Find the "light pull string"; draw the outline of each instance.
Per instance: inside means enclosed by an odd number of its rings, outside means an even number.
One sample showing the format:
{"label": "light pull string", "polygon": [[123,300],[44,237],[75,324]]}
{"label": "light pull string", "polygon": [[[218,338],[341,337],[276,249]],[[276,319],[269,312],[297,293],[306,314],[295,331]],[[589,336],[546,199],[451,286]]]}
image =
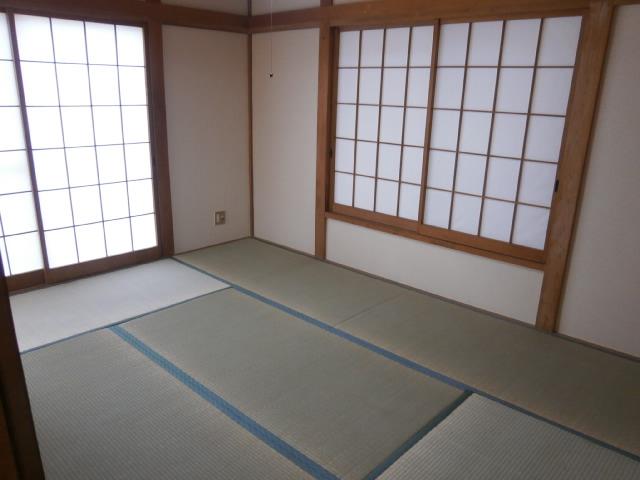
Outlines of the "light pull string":
{"label": "light pull string", "polygon": [[274,74],[273,73],[273,0],[270,0],[270,57],[269,78],[273,78]]}

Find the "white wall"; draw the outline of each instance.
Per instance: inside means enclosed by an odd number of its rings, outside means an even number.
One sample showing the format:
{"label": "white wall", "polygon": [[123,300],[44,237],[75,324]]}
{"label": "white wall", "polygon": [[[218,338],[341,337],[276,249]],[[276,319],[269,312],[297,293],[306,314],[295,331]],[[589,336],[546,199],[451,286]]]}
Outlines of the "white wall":
{"label": "white wall", "polygon": [[640,82],[640,5],[618,7],[615,18],[613,31],[585,185],[560,319],[559,332],[640,357],[640,138],[638,126],[640,111],[640,96],[637,91]]}
{"label": "white wall", "polygon": [[327,256],[329,260],[405,284],[453,300],[528,323],[535,323],[542,277],[541,271],[502,262],[475,255],[337,221],[329,220],[327,234]]}
{"label": "white wall", "polygon": [[248,4],[247,0],[162,0],[162,3],[197,8],[242,15],[247,15],[248,11]]}
{"label": "white wall", "polygon": [[[318,29],[291,31],[253,35],[253,158],[254,180],[254,236],[309,253],[314,253],[315,191],[315,163],[316,155],[319,35]],[[273,78],[269,78],[271,38],[273,41]]]}
{"label": "white wall", "polygon": [[273,7],[273,12],[277,12],[290,10],[294,10],[317,7],[320,6],[320,0],[252,0],[252,15],[259,15],[269,13]]}
{"label": "white wall", "polygon": [[[248,35],[169,26],[163,26],[164,60],[170,175],[175,246],[177,253],[247,236],[250,232],[249,196],[248,40]],[[214,227],[213,217],[216,210],[227,210],[227,221],[225,225]]]}

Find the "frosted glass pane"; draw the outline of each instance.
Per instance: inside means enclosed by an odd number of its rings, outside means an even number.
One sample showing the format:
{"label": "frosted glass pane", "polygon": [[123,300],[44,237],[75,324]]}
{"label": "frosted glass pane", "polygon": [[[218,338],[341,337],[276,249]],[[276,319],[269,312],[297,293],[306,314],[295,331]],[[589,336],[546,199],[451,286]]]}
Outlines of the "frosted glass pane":
{"label": "frosted glass pane", "polygon": [[409,46],[409,38],[410,28],[391,28],[386,30],[385,49],[385,53],[384,62],[385,66],[406,66],[408,62]]}
{"label": "frosted glass pane", "polygon": [[369,142],[357,142],[356,155],[356,173],[362,175],[375,176],[376,170],[376,164],[377,144]]}
{"label": "frosted glass pane", "polygon": [[464,109],[478,110],[492,111],[496,84],[497,69],[474,68],[467,71],[464,104]]}
{"label": "frosted glass pane", "polygon": [[339,40],[339,67],[358,67],[359,47],[359,31],[350,31],[348,32],[341,32]]}
{"label": "frosted glass pane", "polygon": [[132,251],[132,243],[130,222],[128,218],[104,223],[105,234],[107,246],[107,254],[110,256],[126,253]]}
{"label": "frosted glass pane", "polygon": [[384,73],[382,99],[382,103],[385,105],[392,105],[403,106],[405,99],[405,87],[407,79],[407,71],[403,68],[385,68]]}
{"label": "frosted glass pane", "polygon": [[[0,257],[2,261],[3,271],[6,278],[11,275],[10,269],[8,261],[8,255],[5,246],[4,238],[0,238]],[[1,225],[0,226],[0,237],[2,236]],[[0,23],[2,19],[2,15],[0,13]]]}
{"label": "frosted glass pane", "polygon": [[102,220],[99,188],[95,186],[88,187],[72,188],[71,191],[72,206],[74,215],[74,224],[79,225],[101,221]]}
{"label": "frosted glass pane", "polygon": [[438,110],[434,110],[432,119],[431,142],[431,147],[436,148],[450,150],[456,150],[457,145],[459,116],[460,112],[456,111]]}
{"label": "frosted glass pane", "polygon": [[33,151],[33,157],[35,169],[37,184],[39,190],[44,190],[64,188],[68,187],[67,172],[66,167],[64,149],[54,149],[52,150],[39,150]]}
{"label": "frosted glass pane", "polygon": [[414,185],[402,184],[400,189],[399,210],[398,214],[400,217],[412,220],[418,220],[419,206],[420,187]]}
{"label": "frosted glass pane", "polygon": [[525,205],[518,205],[515,220],[513,239],[513,243],[539,249],[544,249],[549,214],[549,210],[545,208],[533,207]]}
{"label": "frosted glass pane", "polygon": [[360,70],[359,104],[379,104],[381,92],[381,69],[377,68],[372,68],[370,69],[364,69]]}
{"label": "frosted glass pane", "polygon": [[358,75],[358,69],[339,69],[338,76],[338,96],[337,98],[339,103],[356,103]]}
{"label": "frosted glass pane", "polygon": [[18,43],[18,47],[21,60],[26,60],[52,62],[54,60],[53,53],[50,23],[49,18],[25,15],[15,15],[16,32]]}
{"label": "frosted glass pane", "polygon": [[28,106],[54,106],[58,105],[58,96],[55,69],[54,64],[25,62],[21,62],[22,77],[25,95],[25,104]]}
{"label": "frosted glass pane", "polygon": [[420,184],[422,176],[423,154],[423,148],[409,147],[403,147],[402,170],[402,181]]}
{"label": "frosted glass pane", "polygon": [[454,194],[453,209],[451,225],[451,229],[454,230],[470,234],[476,235],[478,231],[481,205],[481,198],[460,194]]}
{"label": "frosted glass pane", "polygon": [[13,63],[9,61],[0,61],[0,106],[19,106],[19,100],[15,73]]}
{"label": "frosted glass pane", "polygon": [[101,193],[103,214],[104,219],[108,220],[126,217],[129,213],[126,183],[116,183],[114,184],[102,185],[100,189]]}
{"label": "frosted glass pane", "polygon": [[334,202],[338,204],[346,205],[351,206],[352,202],[353,180],[353,176],[349,174],[336,173],[334,186],[335,190],[334,195]]}
{"label": "frosted glass pane", "polygon": [[115,31],[113,25],[98,23],[86,22],[86,32],[88,52],[88,59],[90,64],[101,64],[114,65],[117,63],[116,52]]}
{"label": "frosted glass pane", "polygon": [[88,261],[106,257],[104,233],[102,222],[97,224],[87,225],[76,227],[75,232],[77,243],[79,262]]}
{"label": "frosted glass pane", "polygon": [[82,21],[59,19],[52,19],[52,25],[55,53],[56,62],[87,63],[85,44],[84,25]]}
{"label": "frosted glass pane", "polygon": [[378,177],[397,181],[399,178],[400,167],[401,147],[397,145],[381,144],[379,146]]}
{"label": "frosted glass pane", "polygon": [[498,64],[503,21],[494,21],[492,22],[477,22],[472,24],[469,50],[468,65],[479,66],[493,66]]}
{"label": "frosted glass pane", "polygon": [[438,190],[427,189],[425,203],[425,214],[424,223],[426,224],[443,228],[448,228],[449,216],[451,197],[451,193]]}
{"label": "frosted glass pane", "polygon": [[133,180],[151,178],[151,163],[150,148],[149,144],[131,144],[129,145],[125,145],[125,154],[128,180]]}
{"label": "frosted glass pane", "polygon": [[83,65],[77,65],[57,64],[57,70],[58,86],[59,90],[60,104],[64,106],[86,106],[91,105],[89,89],[89,79],[87,66]]}
{"label": "frosted glass pane", "polygon": [[374,205],[374,180],[368,177],[356,176],[355,185],[354,207],[372,211],[373,211]]}
{"label": "frosted glass pane", "polygon": [[434,102],[434,107],[439,108],[450,108],[459,109],[461,105],[464,76],[464,68],[437,68]]}
{"label": "frosted glass pane", "polygon": [[523,165],[521,184],[518,201],[520,202],[549,207],[551,204],[556,176],[556,165],[543,163],[525,161]]}
{"label": "frosted glass pane", "polygon": [[378,125],[378,106],[358,106],[358,139],[374,141],[377,141]]}
{"label": "frosted glass pane", "polygon": [[67,189],[53,191],[39,192],[40,207],[42,216],[43,226],[45,230],[56,229],[73,225],[73,220],[69,192]]}
{"label": "frosted glass pane", "polygon": [[520,164],[520,160],[515,160],[491,157],[489,161],[489,166],[487,174],[486,196],[500,199],[514,201],[516,194]]}
{"label": "frosted glass pane", "polygon": [[335,169],[339,171],[348,172],[352,173],[354,166],[354,142],[350,140],[336,139],[335,152]]}
{"label": "frosted glass pane", "polygon": [[459,154],[457,164],[456,184],[455,189],[459,192],[478,195],[482,195],[484,181],[486,161],[486,157],[477,155]]}
{"label": "frosted glass pane", "polygon": [[63,147],[63,142],[62,131],[60,119],[60,111],[58,107],[29,107],[27,110],[30,136],[32,148],[37,149]]}
{"label": "frosted glass pane", "polygon": [[93,107],[93,114],[95,137],[96,145],[105,145],[122,143],[122,131],[120,111],[120,107]]}
{"label": "frosted glass pane", "polygon": [[533,98],[532,103],[532,113],[564,115],[566,111],[571,88],[573,69],[555,68],[539,68],[536,73]]}
{"label": "frosted glass pane", "polygon": [[398,192],[398,183],[396,182],[385,180],[378,180],[376,194],[376,210],[377,212],[389,215],[396,215],[397,210]]}
{"label": "frosted glass pane", "polygon": [[427,114],[426,109],[416,108],[407,108],[405,111],[405,121],[404,144],[416,146],[423,146],[425,141],[426,118]]}
{"label": "frosted glass pane", "polygon": [[61,110],[63,126],[64,139],[66,147],[74,147],[94,145],[94,135],[92,121],[92,116],[91,107],[62,107]]}
{"label": "frosted glass pane", "polygon": [[25,148],[21,111],[19,107],[0,107],[0,125],[3,125],[0,129],[0,151],[7,150],[17,150]]}
{"label": "frosted glass pane", "polygon": [[337,105],[336,132],[336,136],[339,137],[352,139],[355,138],[355,123],[356,107],[352,105]]}
{"label": "frosted glass pane", "polygon": [[412,68],[409,70],[408,81],[407,106],[412,106],[426,108],[428,104],[428,100],[430,77],[430,69],[424,68]]}
{"label": "frosted glass pane", "polygon": [[491,153],[495,155],[518,158],[521,158],[527,119],[526,115],[508,114],[495,114],[494,119],[493,132],[491,149]]}
{"label": "frosted glass pane", "polygon": [[560,18],[548,18],[544,20],[538,63],[539,65],[548,66],[567,66],[574,65],[575,61],[576,51],[580,35],[581,21],[581,17],[562,17]]}
{"label": "frosted glass pane", "polygon": [[145,69],[142,67],[119,67],[120,80],[121,100],[122,105],[147,105],[146,81]]}
{"label": "frosted glass pane", "polygon": [[538,40],[538,35],[540,27],[540,19],[527,19],[525,20],[510,20],[506,22],[503,44],[502,61],[502,66],[533,66],[535,63],[535,58]]}
{"label": "frosted glass pane", "polygon": [[139,181],[128,182],[129,199],[131,215],[140,215],[154,212],[154,202],[152,180],[141,180]]}
{"label": "frosted glass pane", "polygon": [[31,183],[27,155],[25,151],[14,151],[10,152],[0,152],[0,194],[14,193],[31,190]]}
{"label": "frosted glass pane", "polygon": [[34,204],[33,197],[31,192],[5,195],[0,196],[0,216],[2,220],[4,235],[11,235],[33,231],[37,230],[37,223]]}
{"label": "frosted glass pane", "polygon": [[438,60],[438,65],[443,66],[464,66],[465,62],[466,54],[469,23],[461,23],[459,24],[445,24],[441,26],[440,33]]}
{"label": "frosted glass pane", "polygon": [[9,28],[6,14],[0,12],[0,59],[10,60],[13,58],[10,43],[10,39]]}
{"label": "frosted glass pane", "polygon": [[27,233],[27,234],[10,237],[5,238],[7,253],[11,267],[11,274],[13,275],[41,269],[43,265],[40,241],[38,233]]}
{"label": "frosted glass pane", "polygon": [[145,66],[144,40],[143,31],[141,27],[134,26],[116,25],[117,41],[118,62],[120,65],[139,66]]}
{"label": "frosted glass pane", "polygon": [[147,216],[136,217],[131,219],[131,226],[133,238],[133,249],[136,250],[151,248],[157,245],[155,222],[155,215],[145,215]]}
{"label": "frosted glass pane", "polygon": [[360,65],[366,67],[378,67],[382,65],[382,59],[383,37],[384,33],[383,30],[377,29],[379,30],[366,30],[362,31],[362,48],[360,61]]}
{"label": "frosted glass pane", "polygon": [[455,153],[430,150],[429,161],[427,173],[427,185],[430,187],[451,190],[453,185],[453,180],[456,156]]}
{"label": "frosted glass pane", "polygon": [[525,68],[501,68],[498,89],[498,96],[496,102],[496,111],[519,113],[527,113],[529,104],[533,74],[533,69]]}
{"label": "frosted glass pane", "polygon": [[119,145],[112,146],[105,146],[96,148],[99,176],[101,183],[105,183],[123,181],[126,179],[125,163],[124,160],[123,147]]}
{"label": "frosted glass pane", "polygon": [[525,158],[536,160],[540,160],[556,162],[559,160],[560,153],[564,128],[564,118],[558,117],[548,117],[532,115],[529,120]]}
{"label": "frosted glass pane", "polygon": [[480,235],[487,238],[508,242],[510,238],[511,227],[513,215],[514,204],[507,202],[498,201],[485,198],[483,207],[482,220]]}
{"label": "frosted glass pane", "polygon": [[45,240],[49,266],[54,268],[77,263],[77,255],[75,237],[73,228],[56,230],[45,232]]}
{"label": "frosted glass pane", "polygon": [[489,135],[491,128],[491,113],[464,112],[461,123],[460,146],[460,151],[474,153],[487,154]]}
{"label": "frosted glass pane", "polygon": [[421,27],[413,27],[412,32],[410,62],[411,66],[431,66],[431,60],[433,37],[433,26],[423,26]]}
{"label": "frosted glass pane", "polygon": [[393,107],[382,107],[381,112],[380,141],[391,143],[400,144],[402,139],[403,112],[403,108]]}
{"label": "frosted glass pane", "polygon": [[118,72],[117,67],[105,66],[89,66],[92,101],[94,105],[120,105],[118,82]]}

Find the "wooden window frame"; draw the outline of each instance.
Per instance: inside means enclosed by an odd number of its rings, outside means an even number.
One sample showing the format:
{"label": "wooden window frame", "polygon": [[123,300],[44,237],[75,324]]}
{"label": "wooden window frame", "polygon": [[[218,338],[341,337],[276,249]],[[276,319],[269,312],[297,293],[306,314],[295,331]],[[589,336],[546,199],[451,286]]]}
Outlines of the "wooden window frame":
{"label": "wooden window frame", "polygon": [[[155,260],[163,257],[170,256],[174,253],[167,138],[161,24],[153,20],[142,20],[120,19],[62,13],[56,11],[34,10],[27,8],[5,8],[0,5],[0,12],[7,13],[14,57],[13,61],[15,67],[25,139],[25,148],[28,160],[43,260],[43,269],[15,275],[5,278],[10,292],[43,285],[57,283]],[[74,20],[141,27],[144,33],[145,51],[145,65],[147,96],[147,108],[149,123],[149,136],[157,243],[154,247],[55,268],[49,268],[33,160],[25,102],[23,80],[21,76],[20,61],[17,51],[17,43],[14,15],[22,14]]]}

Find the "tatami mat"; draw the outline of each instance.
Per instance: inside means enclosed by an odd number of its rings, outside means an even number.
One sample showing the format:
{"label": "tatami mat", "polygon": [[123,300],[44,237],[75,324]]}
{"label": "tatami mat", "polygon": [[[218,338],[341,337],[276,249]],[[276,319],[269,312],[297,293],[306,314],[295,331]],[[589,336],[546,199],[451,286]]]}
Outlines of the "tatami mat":
{"label": "tatami mat", "polygon": [[20,350],[25,351],[114,323],[226,287],[223,283],[169,259],[158,261],[16,295],[11,296],[11,307]]}
{"label": "tatami mat", "polygon": [[305,455],[340,478],[361,479],[399,451],[412,437],[458,401],[464,395],[462,391],[416,372],[234,290],[224,290],[126,323],[121,327],[160,355]]}
{"label": "tatami mat", "polygon": [[47,479],[52,480],[136,479],[161,480],[187,479],[191,480],[234,479],[297,479],[310,478],[307,474],[228,418],[110,331],[103,329],[23,355],[23,361],[37,434]]}
{"label": "tatami mat", "polygon": [[473,395],[388,469],[380,478],[390,480],[445,480],[455,479],[478,480],[599,480],[604,479],[631,480],[640,478],[640,463],[575,435],[477,395]]}
{"label": "tatami mat", "polygon": [[[640,363],[590,348],[427,295],[421,294],[258,241],[250,239],[181,255],[180,260],[316,318],[399,355],[566,426],[636,454],[640,454]],[[377,294],[368,296],[370,290]]]}

